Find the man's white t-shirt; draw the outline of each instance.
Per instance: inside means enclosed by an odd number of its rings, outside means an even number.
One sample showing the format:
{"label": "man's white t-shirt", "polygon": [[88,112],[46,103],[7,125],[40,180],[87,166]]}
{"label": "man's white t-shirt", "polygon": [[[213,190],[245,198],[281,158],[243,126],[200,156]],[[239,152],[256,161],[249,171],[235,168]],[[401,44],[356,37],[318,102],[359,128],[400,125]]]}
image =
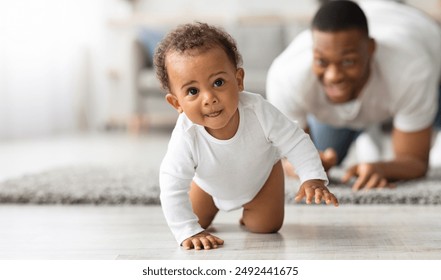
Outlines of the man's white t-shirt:
{"label": "man's white t-shirt", "polygon": [[327,176],[321,163],[318,152],[307,134],[260,95],[245,92],[241,92],[239,96],[239,115],[240,121],[238,130],[232,138],[227,140],[219,140],[210,135],[203,126],[193,124],[183,112],[179,117],[171,137],[167,151],[160,168],[161,205],[168,224],[179,244],[187,238],[202,231],[197,218],[193,212],[188,195],[190,184],[192,180],[206,192],[212,196],[218,209],[227,211],[240,208],[244,204],[251,201],[265,183],[275,163],[283,157],[287,158],[295,168],[301,182],[312,179],[320,179],[328,182]]}
{"label": "man's white t-shirt", "polygon": [[372,124],[376,124],[393,118],[394,127],[406,132],[416,131],[429,127],[433,122],[437,108],[438,91],[441,69],[441,33],[439,25],[421,12],[409,6],[389,1],[370,1],[359,3],[368,20],[370,36],[376,40],[377,46],[372,62],[370,78],[357,99],[343,104],[333,104],[327,98],[318,80],[312,71],[313,50],[311,32],[307,30],[298,35],[281,55],[276,58],[269,70],[267,82],[267,99],[291,119],[297,121],[302,128],[307,128],[307,115],[312,114],[321,122],[338,127],[346,127],[356,129],[362,129]]}

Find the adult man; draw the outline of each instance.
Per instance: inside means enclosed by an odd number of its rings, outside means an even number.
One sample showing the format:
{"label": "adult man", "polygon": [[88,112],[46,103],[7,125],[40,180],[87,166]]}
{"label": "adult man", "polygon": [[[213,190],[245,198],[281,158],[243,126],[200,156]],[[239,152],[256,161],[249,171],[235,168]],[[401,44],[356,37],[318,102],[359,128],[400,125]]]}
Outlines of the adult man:
{"label": "adult man", "polygon": [[421,12],[409,6],[389,1],[374,1],[370,0],[359,4],[349,1],[331,1],[322,5],[313,18],[311,29],[301,33],[273,63],[269,71],[267,83],[267,98],[288,116],[299,123],[311,136],[321,154],[322,162],[326,169],[342,162],[351,144],[363,130],[372,125],[393,119],[392,139],[394,158],[390,160],[356,164],[348,169],[342,179],[345,183],[353,177],[357,177],[352,187],[354,190],[387,187],[393,180],[406,180],[424,176],[428,171],[432,131],[432,127],[438,107],[438,91],[441,69],[441,32],[438,24]]}

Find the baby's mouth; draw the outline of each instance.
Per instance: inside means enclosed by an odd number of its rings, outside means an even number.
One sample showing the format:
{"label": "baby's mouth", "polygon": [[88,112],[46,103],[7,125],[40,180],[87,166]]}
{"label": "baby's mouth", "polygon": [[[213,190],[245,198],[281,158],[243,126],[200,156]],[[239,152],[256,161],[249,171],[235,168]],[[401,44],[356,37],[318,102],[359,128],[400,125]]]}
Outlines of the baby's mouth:
{"label": "baby's mouth", "polygon": [[216,117],[220,115],[222,111],[223,110],[218,110],[220,111],[215,111],[208,114],[205,114],[206,117]]}

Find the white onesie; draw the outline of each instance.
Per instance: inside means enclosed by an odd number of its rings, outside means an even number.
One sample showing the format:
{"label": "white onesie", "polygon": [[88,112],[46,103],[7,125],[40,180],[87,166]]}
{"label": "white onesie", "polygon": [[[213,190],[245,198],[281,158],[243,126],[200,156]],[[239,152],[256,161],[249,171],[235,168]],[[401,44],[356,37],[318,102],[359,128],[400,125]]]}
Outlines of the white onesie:
{"label": "white onesie", "polygon": [[221,210],[227,211],[240,208],[244,204],[251,201],[265,183],[274,165],[281,157],[286,157],[294,166],[301,182],[312,179],[320,179],[328,182],[327,177],[320,160],[318,152],[307,134],[260,95],[246,92],[241,92],[239,96],[239,109],[240,121],[238,130],[232,138],[227,140],[219,140],[210,135],[203,126],[197,125],[191,122],[183,112],[179,117],[171,137],[167,152],[161,164],[160,173],[161,203],[166,220],[179,244],[188,237],[203,231],[198,222],[197,216],[193,213],[188,194],[190,186],[192,180],[206,192],[212,196],[217,207]]}

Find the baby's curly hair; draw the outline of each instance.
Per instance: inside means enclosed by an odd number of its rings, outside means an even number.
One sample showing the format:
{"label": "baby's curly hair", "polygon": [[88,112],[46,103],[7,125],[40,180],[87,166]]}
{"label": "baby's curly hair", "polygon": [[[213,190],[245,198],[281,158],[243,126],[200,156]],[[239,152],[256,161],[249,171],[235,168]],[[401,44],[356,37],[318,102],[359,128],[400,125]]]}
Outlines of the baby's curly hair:
{"label": "baby's curly hair", "polygon": [[160,42],[155,51],[154,62],[157,77],[160,82],[163,89],[169,92],[169,80],[165,63],[167,54],[171,51],[175,51],[182,54],[190,50],[206,51],[218,46],[224,49],[229,59],[236,68],[241,67],[242,63],[242,58],[237,48],[235,40],[225,31],[222,28],[213,26],[206,23],[196,22],[197,23],[192,23],[180,25],[175,29],[168,33],[164,39]]}

